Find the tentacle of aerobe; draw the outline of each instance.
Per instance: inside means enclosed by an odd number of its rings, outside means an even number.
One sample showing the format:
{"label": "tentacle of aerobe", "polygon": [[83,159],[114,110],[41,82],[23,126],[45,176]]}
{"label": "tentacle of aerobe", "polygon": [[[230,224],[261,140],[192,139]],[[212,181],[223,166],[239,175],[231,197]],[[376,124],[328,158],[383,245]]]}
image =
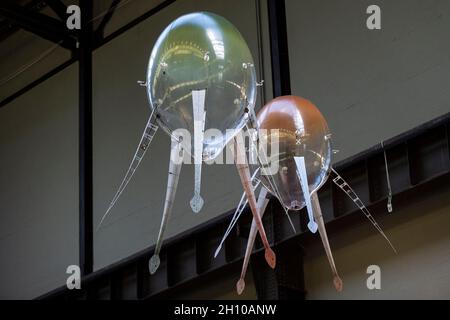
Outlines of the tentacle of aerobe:
{"label": "tentacle of aerobe", "polygon": [[176,193],[180,173],[182,164],[183,154],[182,144],[177,137],[173,136],[171,140],[171,151],[169,167],[168,178],[165,201],[161,223],[157,240],[154,253],[149,262],[149,269],[151,274],[154,274],[157,270],[160,264],[160,260],[159,255],[163,241],[165,231],[172,212],[173,205]]}
{"label": "tentacle of aerobe", "polygon": [[206,111],[205,108],[205,99],[206,89],[201,90],[196,90],[192,91],[193,108],[194,126],[194,172],[195,176],[194,185],[194,195],[190,202],[191,209],[197,214],[203,207],[204,201],[200,194],[201,190],[201,178],[203,147]]}
{"label": "tentacle of aerobe", "polygon": [[[241,273],[240,278],[236,284],[237,294],[241,295],[245,288],[245,277],[247,270],[250,258],[253,248],[256,237],[258,231],[255,219],[253,219],[248,239],[247,244],[246,250]],[[263,216],[269,201],[266,197],[268,192],[266,188],[263,186],[260,191],[258,197],[257,206],[258,204],[259,212],[262,219]]]}
{"label": "tentacle of aerobe", "polygon": [[373,217],[370,212],[363,203],[362,201],[344,179],[332,168],[331,169],[334,176],[333,181],[339,188],[345,192],[348,196],[355,204],[364,214],[367,218],[377,230],[385,239],[388,243],[394,252],[397,253],[396,249],[391,242],[382,229]]}
{"label": "tentacle of aerobe", "polygon": [[318,229],[325,251],[332,271],[333,277],[333,282],[336,289],[339,292],[343,290],[343,282],[338,274],[337,270],[331,250],[325,226],[319,201],[318,196],[315,191],[311,196],[311,200],[313,208],[314,214],[315,219],[318,225]]}
{"label": "tentacle of aerobe", "polygon": [[265,249],[265,258],[267,262],[271,268],[275,268],[276,262],[276,258],[275,254],[271,248],[266,235],[261,219],[255,196],[253,187],[251,182],[250,171],[246,158],[244,147],[244,143],[242,137],[234,137],[235,153],[235,160],[237,169],[248,201],[254,218]]}
{"label": "tentacle of aerobe", "polygon": [[313,209],[311,202],[309,186],[307,178],[306,166],[304,157],[294,157],[296,165],[297,172],[304,197],[307,209],[309,220],[308,227],[312,233],[316,233],[318,226],[314,220],[314,216]]}
{"label": "tentacle of aerobe", "polygon": [[105,219],[108,215],[122,193],[133,176],[140,163],[149,147],[158,128],[158,126],[152,123],[153,117],[153,111],[148,120],[135,154],[125,175],[115,195],[111,201],[109,206],[106,212],[102,217],[97,229],[98,230]]}
{"label": "tentacle of aerobe", "polygon": [[[222,248],[223,244],[234,227],[240,217],[248,202],[245,191],[244,191],[238,204],[228,227],[224,234],[223,238],[222,238],[220,243],[215,252],[214,257],[215,258],[216,258]],[[259,167],[253,174],[251,178],[252,184],[256,178],[257,173],[259,172]],[[254,191],[259,186],[260,182],[259,179],[254,186]]]}

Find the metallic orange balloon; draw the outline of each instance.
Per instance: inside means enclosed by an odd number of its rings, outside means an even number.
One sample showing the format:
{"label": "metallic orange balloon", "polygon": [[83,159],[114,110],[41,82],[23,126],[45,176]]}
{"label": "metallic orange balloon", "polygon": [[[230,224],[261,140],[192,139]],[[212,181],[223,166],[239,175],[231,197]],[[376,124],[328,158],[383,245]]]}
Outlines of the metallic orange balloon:
{"label": "metallic orange balloon", "polygon": [[268,151],[268,157],[272,161],[278,161],[278,171],[271,176],[261,174],[261,181],[267,189],[277,196],[282,204],[289,210],[300,210],[305,204],[304,196],[297,173],[297,168],[294,157],[304,157],[310,193],[317,191],[326,180],[329,174],[332,151],[331,147],[330,134],[326,120],[316,106],[309,100],[294,96],[282,96],[271,101],[260,110],[257,116],[260,132],[260,139],[265,139],[269,145],[278,140],[278,156]]}

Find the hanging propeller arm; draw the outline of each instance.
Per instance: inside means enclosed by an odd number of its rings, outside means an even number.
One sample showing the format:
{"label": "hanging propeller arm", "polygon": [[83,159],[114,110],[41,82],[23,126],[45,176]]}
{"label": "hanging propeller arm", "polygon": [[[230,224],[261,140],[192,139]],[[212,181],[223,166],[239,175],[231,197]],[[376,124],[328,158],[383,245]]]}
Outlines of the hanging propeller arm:
{"label": "hanging propeller arm", "polygon": [[318,226],[318,230],[326,253],[332,271],[333,277],[333,282],[336,289],[340,293],[343,289],[343,282],[338,273],[332,253],[327,234],[318,196],[315,191],[311,196],[311,201],[313,208],[314,216]]}
{"label": "hanging propeller arm", "polygon": [[197,214],[203,207],[204,201],[200,194],[201,190],[201,178],[203,147],[205,124],[206,118],[205,101],[206,89],[201,90],[196,90],[192,91],[193,108],[194,126],[194,171],[195,175],[194,186],[194,195],[190,202],[191,209]]}
{"label": "hanging propeller arm", "polygon": [[171,144],[171,151],[168,174],[168,179],[163,213],[158,236],[155,248],[155,252],[149,262],[149,269],[151,274],[154,274],[157,270],[160,264],[160,260],[159,256],[164,238],[164,236],[172,211],[177,189],[179,177],[181,171],[183,155],[183,150],[180,142],[174,137],[172,137]]}
{"label": "hanging propeller arm", "polygon": [[[251,254],[253,250],[254,243],[256,239],[257,233],[258,232],[256,223],[254,218],[252,222],[247,244],[244,260],[241,273],[240,278],[236,284],[237,292],[240,296],[245,288],[245,277],[247,270]],[[259,193],[257,203],[259,209],[261,219],[263,216],[269,201],[266,197],[268,192],[266,188],[262,187]]]}
{"label": "hanging propeller arm", "polygon": [[152,113],[149,118],[134,156],[124,177],[106,212],[102,217],[97,229],[98,230],[112,209],[130,181],[136,171],[148,149],[157,131],[158,126],[152,123],[153,113]]}
{"label": "hanging propeller arm", "polygon": [[396,249],[391,242],[377,222],[366,207],[362,201],[346,181],[338,174],[334,168],[331,168],[332,175],[334,176],[332,180],[342,191],[347,194],[347,195],[363,213],[366,217],[372,224],[377,230],[385,239],[394,252],[397,253]]}

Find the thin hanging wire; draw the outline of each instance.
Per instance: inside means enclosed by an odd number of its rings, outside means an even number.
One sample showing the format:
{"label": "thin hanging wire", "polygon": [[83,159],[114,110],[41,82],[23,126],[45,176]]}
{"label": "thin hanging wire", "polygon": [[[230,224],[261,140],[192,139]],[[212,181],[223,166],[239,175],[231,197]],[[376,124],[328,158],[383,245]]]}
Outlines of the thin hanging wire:
{"label": "thin hanging wire", "polygon": [[331,167],[331,171],[334,175],[333,181],[341,190],[347,194],[347,195],[363,213],[366,217],[383,237],[384,237],[394,252],[397,253],[396,249],[391,242],[377,222],[362,201],[350,186],[343,178],[343,177],[339,175],[335,169]]}
{"label": "thin hanging wire", "polygon": [[97,232],[104,221],[127,186],[128,185],[146,153],[152,141],[154,136],[157,132],[158,126],[153,124],[152,122],[154,111],[153,109],[149,118],[134,156],[124,177],[113,198],[110,203],[109,207],[102,217],[96,229]]}
{"label": "thin hanging wire", "polygon": [[55,51],[60,45],[63,41],[61,41],[53,45],[48,49],[43,52],[38,56],[34,59],[20,67],[20,68],[11,74],[0,80],[0,86],[2,86],[14,79],[27,70],[36,64],[41,61]]}

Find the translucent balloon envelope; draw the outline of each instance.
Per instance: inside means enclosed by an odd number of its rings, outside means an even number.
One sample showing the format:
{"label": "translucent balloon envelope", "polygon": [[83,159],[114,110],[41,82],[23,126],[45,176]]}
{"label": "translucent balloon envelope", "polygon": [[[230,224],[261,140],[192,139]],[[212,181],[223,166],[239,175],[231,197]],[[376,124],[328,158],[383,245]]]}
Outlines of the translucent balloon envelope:
{"label": "translucent balloon envelope", "polygon": [[303,98],[292,96],[283,96],[275,99],[264,106],[256,116],[261,130],[260,138],[270,144],[278,141],[278,154],[271,154],[269,148],[268,155],[269,160],[278,162],[278,171],[270,177],[266,175],[261,175],[261,181],[268,190],[279,197],[281,203],[290,210],[300,210],[305,204],[304,196],[297,173],[297,168],[294,157],[304,157],[309,187],[311,193],[319,189],[326,180],[329,173],[332,150],[328,126],[324,118],[316,106],[311,102]]}
{"label": "translucent balloon envelope", "polygon": [[[240,130],[246,123],[245,116],[246,108],[254,106],[256,98],[256,78],[253,58],[245,41],[237,29],[228,21],[222,17],[215,14],[202,12],[184,15],[178,18],[165,29],[156,42],[150,57],[147,76],[147,89],[151,107],[156,113],[158,123],[167,133],[171,134],[178,129],[186,129],[190,134],[192,140],[184,142],[185,150],[193,156],[194,136],[194,121],[192,91],[206,89],[205,100],[206,117],[204,121],[203,160],[214,159],[233,136],[225,134],[227,129],[233,129]],[[216,129],[215,133],[211,130],[207,129]],[[190,146],[186,146],[189,141]]]}

